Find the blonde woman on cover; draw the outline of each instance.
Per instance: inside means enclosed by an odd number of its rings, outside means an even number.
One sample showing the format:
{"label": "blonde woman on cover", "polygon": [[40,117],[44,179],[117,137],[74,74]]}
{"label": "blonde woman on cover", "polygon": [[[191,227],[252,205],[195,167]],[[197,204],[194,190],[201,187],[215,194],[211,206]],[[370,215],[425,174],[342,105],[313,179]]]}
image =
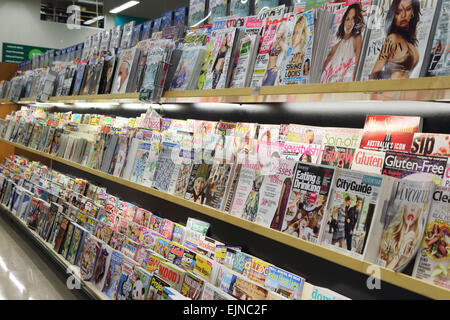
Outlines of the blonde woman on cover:
{"label": "blonde woman on cover", "polygon": [[322,70],[321,83],[352,81],[355,75],[362,43],[362,38],[361,33],[365,26],[362,9],[360,3],[355,3],[347,7],[336,34],[336,38],[340,40],[333,46],[324,63]]}
{"label": "blonde woman on cover", "polygon": [[[283,69],[283,74],[279,76],[281,82],[283,77],[298,77],[301,73],[296,76],[295,71],[301,71],[303,66],[303,62],[305,57],[305,47],[307,39],[307,20],[305,16],[301,15],[295,23],[292,35],[291,42],[291,48],[288,48],[288,53],[290,49],[291,50],[289,63],[286,60]],[[287,66],[291,66],[290,69],[295,72],[292,72],[289,71]],[[289,84],[289,82],[286,83]]]}
{"label": "blonde woman on cover", "polygon": [[269,59],[266,71],[263,78],[262,86],[270,86],[274,85],[277,78],[278,72],[286,50],[287,46],[286,39],[287,41],[287,34],[286,21],[282,21],[277,29],[276,35],[276,39],[269,51]]}
{"label": "blonde woman on cover", "polygon": [[419,226],[419,219],[423,208],[418,204],[412,203],[403,205],[401,210],[404,211],[396,215],[396,221],[393,221],[388,229],[383,232],[378,257],[386,262],[386,268],[396,270],[404,265],[412,255],[417,244],[421,233]]}

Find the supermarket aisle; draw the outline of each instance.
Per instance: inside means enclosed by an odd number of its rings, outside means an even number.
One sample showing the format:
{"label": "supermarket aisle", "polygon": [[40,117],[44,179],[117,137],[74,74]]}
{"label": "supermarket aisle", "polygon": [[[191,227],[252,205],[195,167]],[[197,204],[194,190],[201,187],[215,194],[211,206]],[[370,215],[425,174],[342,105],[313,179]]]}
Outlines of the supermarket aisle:
{"label": "supermarket aisle", "polygon": [[47,300],[78,299],[76,295],[65,286],[65,281],[57,276],[57,274],[45,260],[46,256],[41,257],[35,247],[24,236],[19,234],[15,227],[4,216],[3,212],[0,212],[0,300],[9,299],[32,300]]}

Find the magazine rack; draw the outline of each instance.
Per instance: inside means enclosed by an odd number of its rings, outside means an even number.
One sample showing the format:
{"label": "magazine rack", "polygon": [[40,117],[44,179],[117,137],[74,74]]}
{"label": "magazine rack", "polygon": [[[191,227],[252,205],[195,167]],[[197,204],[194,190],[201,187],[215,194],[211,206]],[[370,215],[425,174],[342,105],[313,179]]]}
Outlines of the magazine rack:
{"label": "magazine rack", "polygon": [[[278,87],[267,87],[254,90],[250,88],[195,91],[181,91],[165,92],[159,104],[151,104],[162,116],[173,118],[189,118],[209,120],[223,120],[264,123],[303,123],[313,125],[363,128],[366,113],[416,115],[424,117],[422,132],[449,133],[450,113],[446,101],[450,101],[450,77],[437,77],[405,80],[383,80],[352,83],[318,84]],[[179,223],[185,223],[188,216],[211,222],[211,237],[228,244],[243,245],[243,251],[301,276],[314,285],[325,287],[354,299],[450,299],[450,290],[380,267],[380,289],[369,289],[367,282],[373,283],[371,264],[322,247],[199,204],[92,169],[73,162],[4,140],[0,141],[15,148],[15,153],[20,154],[24,151],[39,158],[48,160],[52,168],[84,178],[106,187],[109,192]],[[120,95],[75,96],[67,97],[51,97],[45,106],[50,111],[106,114],[127,117],[135,117],[145,111],[149,104],[139,104],[138,93]],[[70,103],[85,102],[89,106],[78,109]],[[132,107],[123,107],[117,103],[134,103]],[[367,103],[371,100],[382,100],[383,104]],[[20,102],[25,104],[35,102],[27,99]],[[94,105],[101,102],[102,107]],[[105,102],[114,104],[109,107]]]}
{"label": "magazine rack", "polygon": [[107,296],[95,288],[91,283],[84,281],[81,277],[79,267],[75,267],[71,265],[46,242],[40,238],[38,234],[27,227],[26,223],[19,219],[12,211],[2,204],[0,204],[0,212],[20,229],[21,233],[23,234],[40,249],[59,271],[65,276],[73,276],[73,282],[74,288],[78,290],[84,298],[98,300],[110,300]]}

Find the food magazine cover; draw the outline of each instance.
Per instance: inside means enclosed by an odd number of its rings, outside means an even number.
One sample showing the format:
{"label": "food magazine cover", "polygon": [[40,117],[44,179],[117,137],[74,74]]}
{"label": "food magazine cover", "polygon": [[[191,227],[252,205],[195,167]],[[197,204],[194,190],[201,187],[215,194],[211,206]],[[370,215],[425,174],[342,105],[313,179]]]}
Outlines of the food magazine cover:
{"label": "food magazine cover", "polygon": [[446,187],[437,187],[434,193],[429,215],[425,228],[422,243],[416,258],[413,271],[412,276],[445,288],[450,289],[450,280],[449,276],[450,266],[449,252],[450,244],[450,188]]}
{"label": "food magazine cover", "polygon": [[286,211],[283,220],[281,231],[302,239],[310,241],[314,243],[319,243],[319,238],[321,230],[325,226],[325,211],[335,170],[334,168],[298,162],[294,171],[293,182]]}
{"label": "food magazine cover", "polygon": [[381,174],[383,166],[385,156],[385,152],[375,151],[372,150],[356,149],[354,154],[353,161],[351,167],[352,170],[367,172],[368,173]]}
{"label": "food magazine cover", "polygon": [[423,181],[434,181],[436,185],[441,185],[444,178],[445,169],[447,165],[448,157],[440,157],[424,156],[392,151],[387,151],[383,165],[382,174],[401,179],[407,178],[408,180]]}

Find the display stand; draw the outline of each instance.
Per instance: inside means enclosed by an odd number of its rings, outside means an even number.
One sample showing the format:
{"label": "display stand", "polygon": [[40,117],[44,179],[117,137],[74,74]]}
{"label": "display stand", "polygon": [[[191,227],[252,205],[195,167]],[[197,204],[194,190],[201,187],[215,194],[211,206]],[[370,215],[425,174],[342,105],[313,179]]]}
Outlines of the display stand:
{"label": "display stand", "polygon": [[[449,133],[450,107],[445,101],[450,101],[450,77],[437,77],[405,80],[387,80],[320,85],[316,84],[298,86],[270,87],[253,90],[249,88],[197,91],[165,92],[159,104],[151,104],[162,116],[172,118],[234,121],[264,123],[294,123],[314,125],[362,128],[366,114],[383,114],[416,115],[424,117],[422,132]],[[50,161],[50,166],[57,170],[90,180],[95,184],[105,186],[109,192],[172,221],[184,224],[189,216],[211,222],[211,237],[228,244],[243,246],[243,251],[303,277],[312,284],[328,288],[352,299],[450,299],[450,290],[383,268],[378,268],[381,279],[380,288],[373,288],[367,283],[376,283],[370,276],[373,272],[371,264],[236,217],[208,207],[190,202],[181,198],[110,175],[55,156],[2,140],[3,144],[13,146],[17,155],[24,151]],[[51,97],[47,104],[42,104],[48,111],[104,114],[128,117],[135,117],[144,112],[149,104],[138,102],[138,92],[124,95],[107,95],[60,97]],[[35,101],[23,98],[19,103],[28,104]],[[89,104],[78,109],[76,104],[82,102]],[[368,103],[374,100],[384,101],[381,103]],[[115,105],[107,106],[112,101]],[[95,103],[102,103],[101,108]]]}

